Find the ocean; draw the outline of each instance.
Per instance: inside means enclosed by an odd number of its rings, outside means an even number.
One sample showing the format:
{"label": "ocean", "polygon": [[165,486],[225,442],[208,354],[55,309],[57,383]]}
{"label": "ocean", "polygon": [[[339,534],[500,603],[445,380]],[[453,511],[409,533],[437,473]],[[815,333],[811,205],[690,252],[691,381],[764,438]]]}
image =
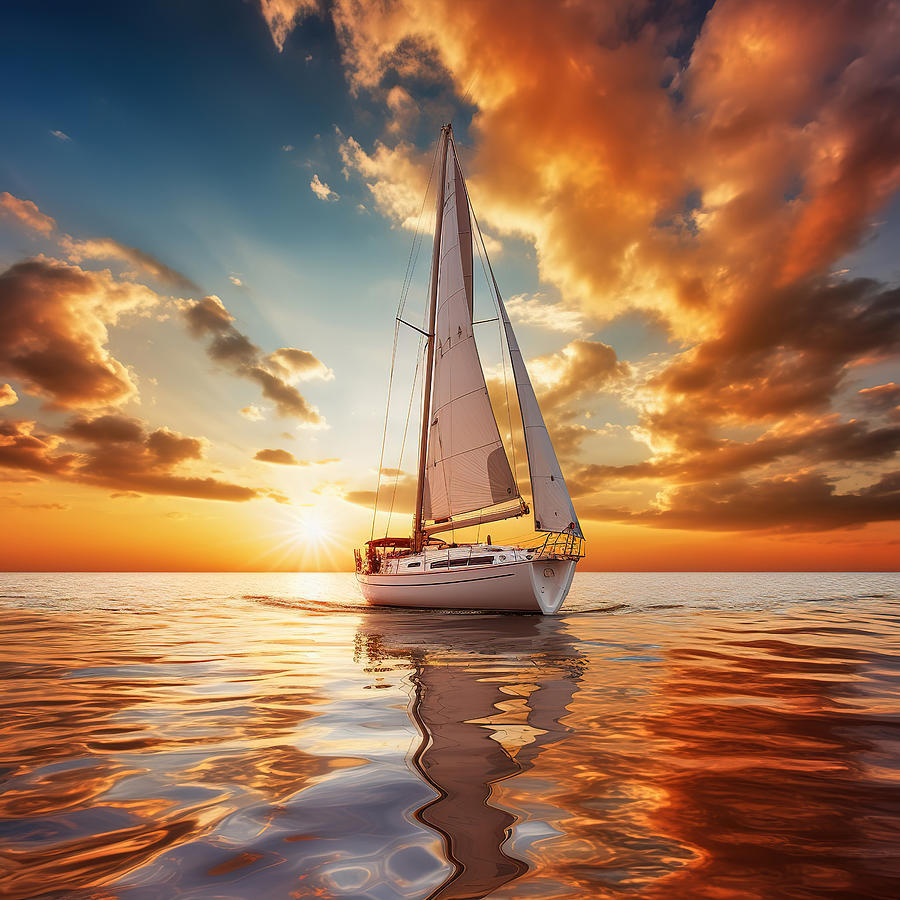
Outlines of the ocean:
{"label": "ocean", "polygon": [[3,685],[0,754],[0,896],[8,898],[419,898],[897,898],[900,894],[900,582],[898,574],[579,573],[561,614],[551,618],[368,609],[346,574],[10,574],[0,574],[0,662]]}

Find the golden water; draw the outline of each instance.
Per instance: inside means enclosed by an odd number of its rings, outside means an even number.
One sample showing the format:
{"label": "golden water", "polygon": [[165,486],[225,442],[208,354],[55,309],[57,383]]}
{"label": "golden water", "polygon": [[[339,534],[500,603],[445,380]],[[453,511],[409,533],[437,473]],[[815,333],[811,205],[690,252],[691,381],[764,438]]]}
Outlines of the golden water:
{"label": "golden water", "polygon": [[579,574],[563,615],[553,618],[378,611],[361,607],[350,575],[0,575],[0,663],[3,679],[0,757],[0,896],[88,898],[461,898],[465,897],[780,898],[900,897],[900,584],[896,575],[599,575]]}

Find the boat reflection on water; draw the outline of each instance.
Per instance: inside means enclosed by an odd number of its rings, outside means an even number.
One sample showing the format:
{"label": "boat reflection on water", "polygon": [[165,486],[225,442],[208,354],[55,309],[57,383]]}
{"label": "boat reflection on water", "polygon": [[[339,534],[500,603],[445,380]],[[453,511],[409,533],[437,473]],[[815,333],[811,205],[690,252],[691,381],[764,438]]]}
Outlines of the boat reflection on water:
{"label": "boat reflection on water", "polygon": [[[529,865],[516,854],[516,826],[523,821],[523,813],[503,804],[501,783],[531,769],[544,749],[563,740],[570,730],[563,722],[581,677],[584,666],[560,621],[535,617],[483,616],[448,617],[421,615],[405,617],[371,615],[357,636],[358,655],[375,668],[389,661],[404,660],[410,668],[411,698],[408,712],[421,737],[408,762],[437,796],[414,811],[415,818],[440,836],[446,860],[453,868],[428,898],[484,897],[526,872]],[[545,820],[532,826],[530,839],[559,833]]]}
{"label": "boat reflection on water", "polygon": [[[714,604],[679,588],[692,602],[575,608],[564,617],[510,617],[288,604],[279,596],[235,602],[205,576],[151,576],[117,584],[119,600],[102,609],[95,597],[116,594],[99,576],[35,578],[42,599],[54,582],[63,598],[48,610],[10,609],[0,619],[0,671],[4,676],[0,809],[0,896],[18,900],[40,896],[121,900],[292,897],[417,900],[490,896],[494,900],[545,898],[767,900],[829,897],[892,900],[900,895],[900,781],[898,777],[900,634],[894,593],[854,594],[855,600],[758,601],[774,576],[752,580],[749,600]],[[143,592],[152,599],[141,608],[128,598]],[[840,576],[847,594],[855,581]]]}

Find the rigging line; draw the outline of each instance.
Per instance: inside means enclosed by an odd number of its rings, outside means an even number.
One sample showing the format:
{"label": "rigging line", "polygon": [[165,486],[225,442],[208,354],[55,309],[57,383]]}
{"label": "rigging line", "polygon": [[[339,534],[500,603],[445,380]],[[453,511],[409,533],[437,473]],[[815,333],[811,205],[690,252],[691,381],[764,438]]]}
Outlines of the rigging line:
{"label": "rigging line", "polygon": [[382,440],[373,510],[372,524],[370,532],[370,540],[373,540],[376,521],[380,488],[386,441],[386,437],[391,399],[393,378],[396,360],[396,354],[399,331],[399,321],[395,320],[392,352],[387,394],[387,399],[383,429]]}
{"label": "rigging line", "polygon": [[[440,142],[436,142],[431,167],[408,259],[401,290],[395,322],[387,398],[375,495],[373,506],[373,515],[370,536],[370,540],[374,538],[374,532],[376,523],[383,464],[386,442],[386,437],[391,399],[393,377],[395,368],[399,328],[399,320],[405,305],[412,279],[413,273],[418,256],[417,241],[420,235],[422,219],[426,205],[428,193],[433,177]],[[418,240],[419,247],[422,240]]]}
{"label": "rigging line", "polygon": [[[503,329],[498,290],[484,241],[483,234],[468,193],[468,188],[464,176],[462,179],[472,219],[476,227],[479,239],[475,244],[489,291],[497,309],[498,337],[500,347],[509,434],[513,460],[513,471],[518,491],[518,468],[515,437],[513,431],[506,361],[507,357],[504,353]],[[462,171],[456,144],[454,140],[454,150],[459,167]],[[484,266],[487,261],[487,270]]]}
{"label": "rigging line", "polygon": [[401,318],[399,318],[396,320],[402,324],[406,325],[416,331],[421,335],[428,337],[432,336],[423,330]]}
{"label": "rigging line", "polygon": [[437,141],[433,154],[430,171],[417,221],[413,239],[410,249],[410,254],[407,261],[407,266],[401,289],[400,301],[398,305],[398,318],[401,314],[405,305],[421,243],[421,228],[429,190],[433,179],[439,145]]}
{"label": "rigging line", "polygon": [[397,316],[400,317],[404,309],[410,287],[422,240],[421,228],[429,191],[434,177],[435,168],[440,146],[440,140],[435,145],[428,179],[416,225],[414,236],[401,289],[401,293]]}
{"label": "rigging line", "polygon": [[400,455],[394,480],[384,536],[388,536],[400,474],[407,436],[412,407],[416,392],[416,386],[423,356],[423,343],[420,337],[417,352],[417,360],[404,427],[401,444]]}
{"label": "rigging line", "polygon": [[473,88],[477,80],[479,72],[475,72],[469,82],[468,87],[461,101],[461,106],[465,105],[466,101],[470,96]]}

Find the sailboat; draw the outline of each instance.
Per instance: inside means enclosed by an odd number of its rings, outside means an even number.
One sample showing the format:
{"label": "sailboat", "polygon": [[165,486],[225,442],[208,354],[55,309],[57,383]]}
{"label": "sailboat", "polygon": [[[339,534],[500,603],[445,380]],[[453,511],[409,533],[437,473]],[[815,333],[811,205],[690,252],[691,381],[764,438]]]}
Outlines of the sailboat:
{"label": "sailboat", "polygon": [[[475,338],[472,212],[450,125],[445,125],[440,136],[440,177],[438,183],[427,322],[423,398],[415,506],[411,536],[374,538],[355,554],[357,579],[366,602],[378,606],[556,613],[568,594],[578,560],[584,556],[584,537],[519,347],[488,259],[488,269],[513,375],[523,427],[531,489],[531,508],[522,496],[508,459],[490,400]],[[437,535],[523,516],[532,512],[537,538],[515,545],[487,542],[455,543]]]}

